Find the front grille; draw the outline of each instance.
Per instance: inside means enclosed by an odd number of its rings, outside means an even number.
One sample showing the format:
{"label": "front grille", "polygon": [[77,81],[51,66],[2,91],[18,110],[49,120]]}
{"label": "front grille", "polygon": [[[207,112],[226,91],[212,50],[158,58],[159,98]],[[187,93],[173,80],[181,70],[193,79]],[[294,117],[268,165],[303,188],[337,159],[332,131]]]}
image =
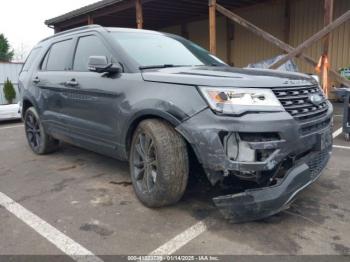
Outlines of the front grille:
{"label": "front grille", "polygon": [[318,94],[325,98],[321,90],[316,84],[312,86],[283,87],[273,88],[272,90],[286,110],[290,114],[296,119],[301,121],[306,120],[313,118],[320,117],[326,114],[328,107],[326,100],[319,105],[312,104],[309,100],[309,94]]}
{"label": "front grille", "polygon": [[326,166],[330,156],[330,149],[328,148],[318,153],[308,161],[307,163],[310,169],[311,174],[310,174],[312,179],[315,179],[325,167]]}
{"label": "front grille", "polygon": [[330,118],[326,120],[325,121],[308,126],[304,127],[300,129],[302,135],[305,135],[313,132],[318,131],[325,128],[329,126],[331,122],[331,120]]}

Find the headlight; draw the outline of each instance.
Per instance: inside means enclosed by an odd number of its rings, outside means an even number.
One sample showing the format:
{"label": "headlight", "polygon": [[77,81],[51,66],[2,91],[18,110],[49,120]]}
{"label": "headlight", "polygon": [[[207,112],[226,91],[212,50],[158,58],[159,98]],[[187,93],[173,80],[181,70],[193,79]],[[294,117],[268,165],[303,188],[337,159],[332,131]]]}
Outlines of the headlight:
{"label": "headlight", "polygon": [[217,112],[227,114],[235,114],[239,115],[249,111],[254,112],[273,112],[284,111],[283,107],[277,98],[274,94],[270,89],[250,88],[220,88],[204,87],[200,87],[199,89],[209,104],[212,109]]}

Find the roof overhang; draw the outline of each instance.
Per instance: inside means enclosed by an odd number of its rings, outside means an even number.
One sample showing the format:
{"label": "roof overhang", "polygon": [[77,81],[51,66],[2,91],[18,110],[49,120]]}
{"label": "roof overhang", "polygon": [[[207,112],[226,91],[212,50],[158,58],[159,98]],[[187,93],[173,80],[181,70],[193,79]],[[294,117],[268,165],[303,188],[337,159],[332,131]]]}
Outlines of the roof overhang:
{"label": "roof overhang", "polygon": [[53,25],[66,21],[70,19],[84,15],[87,15],[94,12],[95,11],[117,4],[121,2],[125,2],[125,0],[103,0],[98,2],[97,2],[80,8],[67,13],[45,21],[46,26],[47,25]]}
{"label": "roof overhang", "polygon": [[[88,24],[88,18],[92,18],[94,23],[104,26],[115,27],[136,27],[135,6],[136,0],[103,0],[98,2],[75,10],[60,16],[45,21],[46,25],[64,30]],[[144,21],[145,28],[154,29],[164,28],[165,27],[203,19],[208,17],[208,0],[178,0],[174,1],[164,0],[142,0]],[[281,0],[218,0],[219,3],[229,9],[236,9],[268,2],[276,2]]]}

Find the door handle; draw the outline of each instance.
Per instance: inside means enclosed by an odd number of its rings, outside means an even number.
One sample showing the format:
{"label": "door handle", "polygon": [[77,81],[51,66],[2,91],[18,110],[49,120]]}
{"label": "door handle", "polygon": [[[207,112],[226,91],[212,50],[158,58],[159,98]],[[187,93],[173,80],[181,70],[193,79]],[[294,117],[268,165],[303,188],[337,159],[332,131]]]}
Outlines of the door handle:
{"label": "door handle", "polygon": [[75,87],[79,86],[79,83],[75,80],[77,79],[73,79],[68,81],[67,82],[66,80],[65,85],[71,87]]}
{"label": "door handle", "polygon": [[34,84],[38,84],[40,81],[39,77],[38,76],[34,78],[33,81]]}

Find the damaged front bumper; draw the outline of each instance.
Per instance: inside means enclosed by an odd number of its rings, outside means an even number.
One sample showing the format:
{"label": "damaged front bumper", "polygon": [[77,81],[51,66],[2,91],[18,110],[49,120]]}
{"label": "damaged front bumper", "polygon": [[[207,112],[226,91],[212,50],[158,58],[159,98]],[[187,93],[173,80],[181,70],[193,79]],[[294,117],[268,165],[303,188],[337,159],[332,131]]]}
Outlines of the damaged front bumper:
{"label": "damaged front bumper", "polygon": [[326,165],[330,157],[331,149],[329,148],[321,152],[315,153],[297,162],[294,167],[289,170],[283,180],[278,181],[276,185],[269,187],[247,190],[241,193],[213,198],[215,204],[224,216],[226,218],[234,222],[243,222],[256,220],[268,217],[277,213],[289,207],[289,205],[294,199],[299,192],[312,183],[320,176],[321,172]]}
{"label": "damaged front bumper", "polygon": [[[318,178],[329,160],[332,146],[332,106],[329,102],[329,108],[327,113],[319,118],[301,122],[297,121],[286,112],[248,114],[240,117],[218,116],[208,109],[199,113],[178,126],[177,130],[189,141],[199,161],[204,168],[210,181],[213,185],[231,175],[239,174],[258,175],[263,178],[279,169],[285,162],[289,161],[289,165],[285,170],[285,174],[275,179],[273,186],[266,186],[248,190],[235,194],[213,198],[214,202],[226,218],[239,222],[260,219],[274,214],[288,207],[295,195]],[[230,150],[231,145],[226,137],[232,134],[244,137],[240,143],[244,146],[239,151],[241,155],[233,159]]]}

